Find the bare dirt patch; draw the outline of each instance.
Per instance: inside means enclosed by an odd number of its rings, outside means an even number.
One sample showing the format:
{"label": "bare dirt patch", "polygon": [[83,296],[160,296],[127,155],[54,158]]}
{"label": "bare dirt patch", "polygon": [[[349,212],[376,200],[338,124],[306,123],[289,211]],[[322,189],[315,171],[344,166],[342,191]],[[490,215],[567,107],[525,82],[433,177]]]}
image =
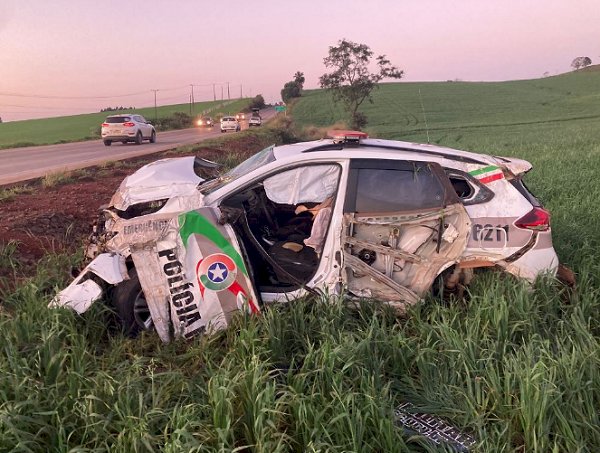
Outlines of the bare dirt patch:
{"label": "bare dirt patch", "polygon": [[[227,152],[220,148],[198,148],[184,154],[169,151],[151,156],[123,161],[111,168],[93,167],[73,173],[68,183],[61,183],[51,187],[44,187],[41,180],[33,181],[28,184],[33,188],[32,193],[21,193],[9,199],[0,201],[0,252],[10,241],[15,241],[18,245],[14,259],[20,264],[20,273],[24,276],[32,274],[39,260],[47,253],[74,253],[85,243],[102,206],[107,204],[123,179],[145,164],[166,157],[182,157],[188,155],[200,156],[215,161],[220,161],[227,155],[236,155],[240,160],[267,146],[251,137],[241,137],[237,140],[227,141]],[[0,267],[0,282],[4,270]]]}
{"label": "bare dirt patch", "polygon": [[109,174],[103,172],[91,180],[77,180],[71,183],[47,188],[38,183],[34,193],[18,195],[11,199],[0,202],[0,248],[11,241],[16,241],[18,245],[16,259],[25,267],[33,265],[46,253],[53,252],[73,251],[78,247],[91,231],[91,226],[98,214],[100,207],[107,203],[127,172],[123,170],[115,170]]}

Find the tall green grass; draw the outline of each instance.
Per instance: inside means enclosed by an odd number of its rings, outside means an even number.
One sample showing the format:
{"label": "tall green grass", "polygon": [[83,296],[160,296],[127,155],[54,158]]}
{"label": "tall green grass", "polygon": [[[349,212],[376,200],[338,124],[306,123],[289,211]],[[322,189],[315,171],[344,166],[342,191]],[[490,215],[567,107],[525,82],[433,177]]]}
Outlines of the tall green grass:
{"label": "tall green grass", "polygon": [[[597,132],[589,120],[558,108],[552,114],[572,118],[567,121],[551,121],[533,106],[529,115],[514,107],[526,108],[527,89],[512,91],[510,83],[489,107],[479,106],[486,97],[477,83],[470,92],[466,84],[460,88],[464,106],[447,115],[447,127],[429,131],[433,142],[491,153],[523,157],[535,163],[527,182],[553,213],[553,238],[560,257],[577,272],[577,288],[573,293],[550,279],[542,279],[532,287],[494,273],[477,276],[466,300],[443,303],[430,298],[399,318],[375,301],[363,300],[357,310],[342,298],[308,298],[268,308],[260,317],[239,315],[231,328],[212,336],[164,345],[152,333],[130,340],[111,327],[113,313],[100,303],[83,316],[45,308],[55,290],[64,286],[69,278],[66,271],[78,258],[50,254],[39,265],[37,274],[0,294],[0,451],[191,452],[251,451],[256,452],[380,452],[441,451],[422,439],[406,437],[393,421],[393,407],[406,400],[421,410],[445,417],[478,439],[477,452],[600,452],[600,256],[598,240],[600,223]],[[3,275],[11,276],[19,271],[13,244],[0,253]],[[571,95],[594,89],[590,86],[547,95],[558,105],[569,105]],[[392,110],[380,116],[369,114],[371,135],[400,138],[378,131]],[[311,92],[294,107],[295,120],[304,125],[312,122],[301,115],[303,104],[324,95]],[[403,139],[422,139],[424,131],[396,126]],[[563,82],[545,79],[527,84],[572,83],[569,75]],[[456,90],[454,82],[438,86],[441,100],[445,89]],[[333,113],[321,126],[344,119]],[[214,149],[237,149],[235,141]],[[403,106],[404,96],[387,100]],[[581,111],[593,112],[596,106],[585,104]]]}
{"label": "tall green grass", "polygon": [[0,314],[0,340],[4,348],[0,360],[0,451],[111,451],[222,451],[295,452],[316,451],[393,452],[435,450],[424,442],[405,438],[393,422],[393,407],[409,400],[422,410],[444,416],[479,438],[478,451],[500,452],[519,451],[595,451],[600,445],[600,418],[598,413],[600,361],[598,350],[600,302],[587,274],[583,275],[582,289],[570,304],[565,304],[557,287],[544,281],[532,289],[491,276],[477,281],[468,303],[441,305],[432,299],[413,308],[400,320],[377,302],[364,300],[358,309],[347,305],[343,298],[310,298],[271,308],[260,317],[238,316],[232,327],[213,336],[164,346],[152,333],[131,341],[108,328],[112,313],[100,304],[81,317],[67,311],[45,308],[55,282],[51,269],[68,264],[69,258],[56,256],[40,265],[38,274],[5,297]]}

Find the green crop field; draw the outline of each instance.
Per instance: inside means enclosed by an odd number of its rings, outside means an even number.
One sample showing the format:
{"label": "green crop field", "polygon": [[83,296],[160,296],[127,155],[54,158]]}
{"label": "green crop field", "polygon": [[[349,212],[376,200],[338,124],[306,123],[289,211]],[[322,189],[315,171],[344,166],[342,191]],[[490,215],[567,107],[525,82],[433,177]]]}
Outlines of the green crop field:
{"label": "green crop field", "polygon": [[[141,114],[151,122],[155,119],[155,111],[153,107],[139,109],[97,113],[51,118],[28,120],[0,123],[0,149],[23,146],[62,143],[100,138],[100,126],[107,115],[133,112]],[[221,113],[234,114],[248,106],[249,99],[239,99],[230,101],[215,101],[195,103],[193,116],[199,116],[202,112],[206,112],[210,115],[216,115]],[[170,116],[177,112],[190,113],[190,104],[177,104],[157,107],[156,115],[158,119]]]}
{"label": "green crop field", "polygon": [[[600,171],[600,71],[580,71],[570,74],[534,80],[488,83],[445,82],[441,83],[406,83],[384,84],[374,92],[372,104],[366,102],[361,111],[367,115],[369,123],[365,129],[372,137],[439,144],[445,146],[490,154],[519,157],[531,161],[535,168],[526,179],[528,183],[553,213],[555,245],[562,257],[570,263],[580,262],[582,247],[598,248],[600,244],[600,229],[590,228],[595,219],[600,219],[600,209],[595,201],[600,199],[600,185],[595,180]],[[341,105],[336,105],[324,91],[308,91],[296,104],[292,111],[295,121],[302,126],[314,125],[322,127],[342,122],[346,119]]]}
{"label": "green crop field", "polygon": [[[582,72],[538,80],[498,83],[404,83],[383,85],[364,108],[371,136],[419,141],[428,141],[448,146],[527,159],[535,165],[526,182],[552,213],[554,244],[560,257],[577,274],[577,287],[572,293],[551,279],[541,279],[532,287],[492,274],[481,275],[470,288],[468,300],[443,302],[432,298],[410,309],[405,317],[397,318],[376,302],[366,301],[356,310],[342,298],[307,299],[271,308],[261,317],[239,316],[234,327],[210,337],[163,346],[153,334],[130,339],[106,328],[113,314],[100,303],[83,316],[45,308],[55,290],[68,282],[63,270],[79,258],[50,254],[39,264],[37,276],[19,279],[20,264],[15,259],[15,244],[2,247],[0,269],[19,280],[16,289],[0,294],[0,451],[189,452],[396,452],[449,451],[405,435],[393,422],[393,408],[403,401],[412,402],[419,410],[440,415],[478,439],[474,452],[600,452],[600,184],[596,179],[600,171],[600,72]],[[298,125],[327,126],[344,120],[343,111],[322,91],[307,92],[290,111]]]}

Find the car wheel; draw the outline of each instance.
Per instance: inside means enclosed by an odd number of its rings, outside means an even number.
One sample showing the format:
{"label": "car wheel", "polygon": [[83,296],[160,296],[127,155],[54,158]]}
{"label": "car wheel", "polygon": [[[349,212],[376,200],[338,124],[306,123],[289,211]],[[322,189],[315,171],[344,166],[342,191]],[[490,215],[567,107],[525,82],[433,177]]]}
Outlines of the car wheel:
{"label": "car wheel", "polygon": [[221,128],[221,133],[224,133],[226,131],[222,129]]}
{"label": "car wheel", "polygon": [[104,140],[103,142],[105,146],[111,146],[112,142],[111,140]]}
{"label": "car wheel", "polygon": [[137,134],[136,133],[135,141],[136,145],[141,145],[143,140],[142,134],[139,130]]}
{"label": "car wheel", "polygon": [[151,134],[150,141],[150,143],[156,143],[156,132],[153,130]]}
{"label": "car wheel", "polygon": [[112,300],[122,325],[123,332],[130,336],[135,336],[142,331],[152,331],[154,327],[153,321],[135,268],[129,271],[130,278],[117,285],[112,294]]}
{"label": "car wheel", "polygon": [[125,145],[128,143],[126,142],[128,141],[124,140],[120,142]]}

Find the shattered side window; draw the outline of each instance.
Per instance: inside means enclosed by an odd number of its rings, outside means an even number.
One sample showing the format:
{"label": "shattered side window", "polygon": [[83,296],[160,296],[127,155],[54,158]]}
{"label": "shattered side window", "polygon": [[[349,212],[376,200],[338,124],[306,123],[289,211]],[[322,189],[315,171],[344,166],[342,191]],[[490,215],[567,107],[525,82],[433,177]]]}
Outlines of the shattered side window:
{"label": "shattered side window", "polygon": [[229,171],[219,178],[215,180],[208,181],[205,185],[201,185],[199,189],[202,193],[207,194],[214,192],[230,182],[234,181],[240,177],[249,173],[270,163],[275,161],[274,152],[273,154],[274,145],[271,145],[251,157]]}
{"label": "shattered side window", "polygon": [[377,212],[396,212],[435,208],[444,206],[445,189],[437,177],[427,165],[417,165],[409,164],[399,166],[395,168],[355,168],[353,172],[352,183],[355,187],[355,194],[350,193],[349,199],[350,203],[346,205],[346,212],[368,213]]}

